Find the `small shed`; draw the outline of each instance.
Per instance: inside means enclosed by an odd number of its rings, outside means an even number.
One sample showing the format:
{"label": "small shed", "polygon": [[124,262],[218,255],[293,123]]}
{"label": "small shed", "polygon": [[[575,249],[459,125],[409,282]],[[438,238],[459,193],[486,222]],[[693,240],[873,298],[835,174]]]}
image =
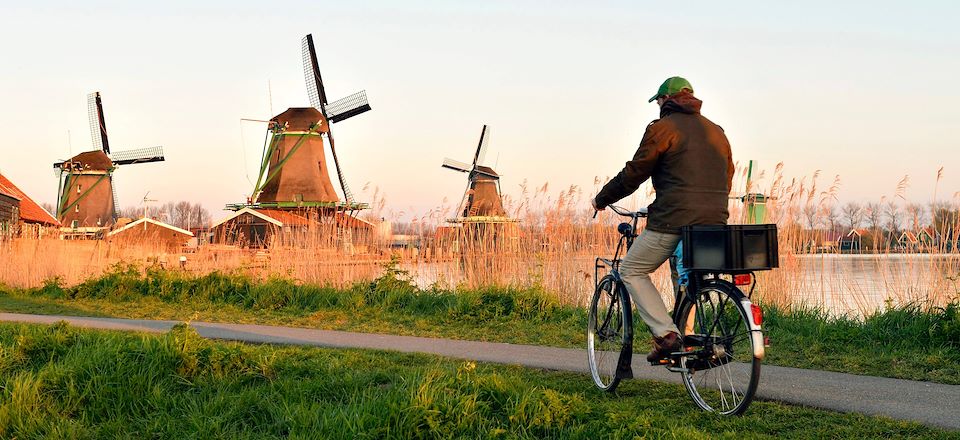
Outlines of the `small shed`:
{"label": "small shed", "polygon": [[195,236],[192,232],[149,218],[145,217],[132,222],[112,231],[107,234],[107,239],[111,241],[134,243],[141,243],[154,244],[173,249],[179,248],[187,244],[188,241]]}

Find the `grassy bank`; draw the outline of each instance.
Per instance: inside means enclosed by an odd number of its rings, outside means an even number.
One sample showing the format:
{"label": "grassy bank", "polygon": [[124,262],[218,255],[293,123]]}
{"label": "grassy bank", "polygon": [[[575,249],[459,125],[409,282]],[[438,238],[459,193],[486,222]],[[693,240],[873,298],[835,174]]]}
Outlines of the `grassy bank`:
{"label": "grassy bank", "polygon": [[475,438],[766,438],[955,438],[954,434],[902,422],[756,401],[743,418],[720,418],[694,409],[681,386],[630,380],[616,396],[595,391],[583,376],[452,361],[430,356],[363,351],[244,345],[204,340],[183,324],[163,336],[81,330],[64,325],[42,326],[0,324],[0,438],[19,438]]}
{"label": "grassy bank", "polygon": [[[36,289],[0,289],[0,310],[11,312],[271,324],[330,329],[569,347],[584,347],[586,314],[582,309],[560,304],[554,296],[536,288],[494,288],[457,290],[418,289],[394,266],[372,283],[357,284],[345,289],[299,284],[281,277],[258,281],[242,275],[215,273],[194,277],[172,271],[140,271],[130,267],[119,267],[108,274],[67,288],[55,279]],[[765,361],[769,364],[960,384],[960,306],[956,304],[941,309],[927,310],[912,306],[886,310],[861,320],[831,317],[819,311],[766,309],[765,328],[773,344]],[[638,340],[638,350],[646,350],[646,339]]]}

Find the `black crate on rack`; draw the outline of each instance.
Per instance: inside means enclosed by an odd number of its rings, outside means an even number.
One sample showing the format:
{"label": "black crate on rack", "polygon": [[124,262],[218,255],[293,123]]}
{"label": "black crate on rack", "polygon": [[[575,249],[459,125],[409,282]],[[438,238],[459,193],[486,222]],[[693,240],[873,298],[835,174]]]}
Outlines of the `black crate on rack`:
{"label": "black crate on rack", "polygon": [[749,225],[706,225],[686,226],[681,229],[683,244],[683,264],[686,269],[720,272],[747,272],[773,269],[779,266],[778,255],[777,229],[775,224]]}

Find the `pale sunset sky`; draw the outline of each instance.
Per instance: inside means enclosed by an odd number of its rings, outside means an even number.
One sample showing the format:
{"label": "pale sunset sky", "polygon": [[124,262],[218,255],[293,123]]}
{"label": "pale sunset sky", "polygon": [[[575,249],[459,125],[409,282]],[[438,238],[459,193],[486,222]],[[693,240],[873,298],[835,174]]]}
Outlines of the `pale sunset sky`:
{"label": "pale sunset sky", "polygon": [[686,76],[704,103],[703,114],[725,128],[737,161],[755,160],[767,171],[781,161],[788,177],[803,177],[821,169],[823,186],[840,174],[840,200],[874,201],[893,194],[903,175],[911,176],[907,198],[921,203],[931,200],[938,168],[944,168],[938,191],[942,198],[960,192],[960,84],[960,3],[943,1],[755,2],[526,1],[100,2],[4,2],[0,8],[0,124],[3,134],[0,170],[39,202],[55,202],[57,182],[50,164],[91,148],[85,95],[101,91],[113,150],[163,145],[167,162],[121,167],[115,175],[121,207],[138,205],[145,192],[161,202],[183,200],[202,202],[218,220],[224,204],[243,201],[255,180],[266,127],[240,118],[266,119],[286,108],[307,105],[299,43],[306,33],[314,34],[327,93],[332,100],[366,88],[373,111],[335,125],[338,150],[350,186],[359,194],[364,186],[385,193],[388,211],[408,215],[460,200],[466,176],[439,167],[444,157],[469,161],[483,124],[493,127],[488,160],[502,176],[502,191],[518,198],[522,181],[557,192],[574,184],[592,193],[595,176],[613,176],[634,152],[648,122],[658,116],[657,106],[646,102],[666,76]]}

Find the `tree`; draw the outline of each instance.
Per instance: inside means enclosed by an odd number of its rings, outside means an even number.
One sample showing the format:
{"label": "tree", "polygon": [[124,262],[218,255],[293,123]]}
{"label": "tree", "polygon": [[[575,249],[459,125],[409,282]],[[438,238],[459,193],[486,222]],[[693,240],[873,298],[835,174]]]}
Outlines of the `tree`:
{"label": "tree", "polygon": [[180,201],[178,202],[168,202],[158,206],[145,206],[147,207],[128,206],[118,211],[118,216],[134,219],[138,219],[145,215],[150,218],[165,222],[177,227],[184,229],[203,227],[209,226],[210,220],[210,212],[198,203],[191,203],[187,201]]}
{"label": "tree", "polygon": [[864,215],[869,226],[872,231],[878,232],[882,226],[883,214],[883,207],[880,203],[872,202],[866,205],[864,209]]}
{"label": "tree", "polygon": [[864,209],[859,203],[853,202],[849,202],[843,206],[841,210],[842,216],[848,231],[856,229],[860,227],[862,223],[864,214]]}
{"label": "tree", "polygon": [[811,203],[807,203],[802,210],[802,216],[805,221],[807,226],[809,230],[814,230],[817,223],[817,210],[815,206]]}
{"label": "tree", "polygon": [[56,216],[57,214],[55,206],[51,203],[47,202],[44,202],[40,204],[40,205],[43,209],[53,216]]}
{"label": "tree", "polygon": [[835,205],[830,204],[823,207],[823,211],[824,217],[828,226],[830,232],[835,232],[839,221],[840,217]]}
{"label": "tree", "polygon": [[916,231],[924,226],[926,218],[926,211],[922,205],[917,203],[907,203],[906,208],[907,220],[911,223],[912,229]]}
{"label": "tree", "polygon": [[876,249],[880,247],[882,243],[882,232],[881,230],[883,222],[883,204],[875,202],[869,202],[864,208],[864,214],[866,221],[870,228],[868,245],[872,249]]}
{"label": "tree", "polygon": [[884,215],[886,219],[887,227],[893,235],[898,235],[900,232],[902,224],[902,211],[895,201],[889,201],[884,207]]}
{"label": "tree", "polygon": [[955,242],[960,232],[960,210],[956,209],[945,203],[931,204],[932,225],[936,233],[944,240],[951,242]]}

